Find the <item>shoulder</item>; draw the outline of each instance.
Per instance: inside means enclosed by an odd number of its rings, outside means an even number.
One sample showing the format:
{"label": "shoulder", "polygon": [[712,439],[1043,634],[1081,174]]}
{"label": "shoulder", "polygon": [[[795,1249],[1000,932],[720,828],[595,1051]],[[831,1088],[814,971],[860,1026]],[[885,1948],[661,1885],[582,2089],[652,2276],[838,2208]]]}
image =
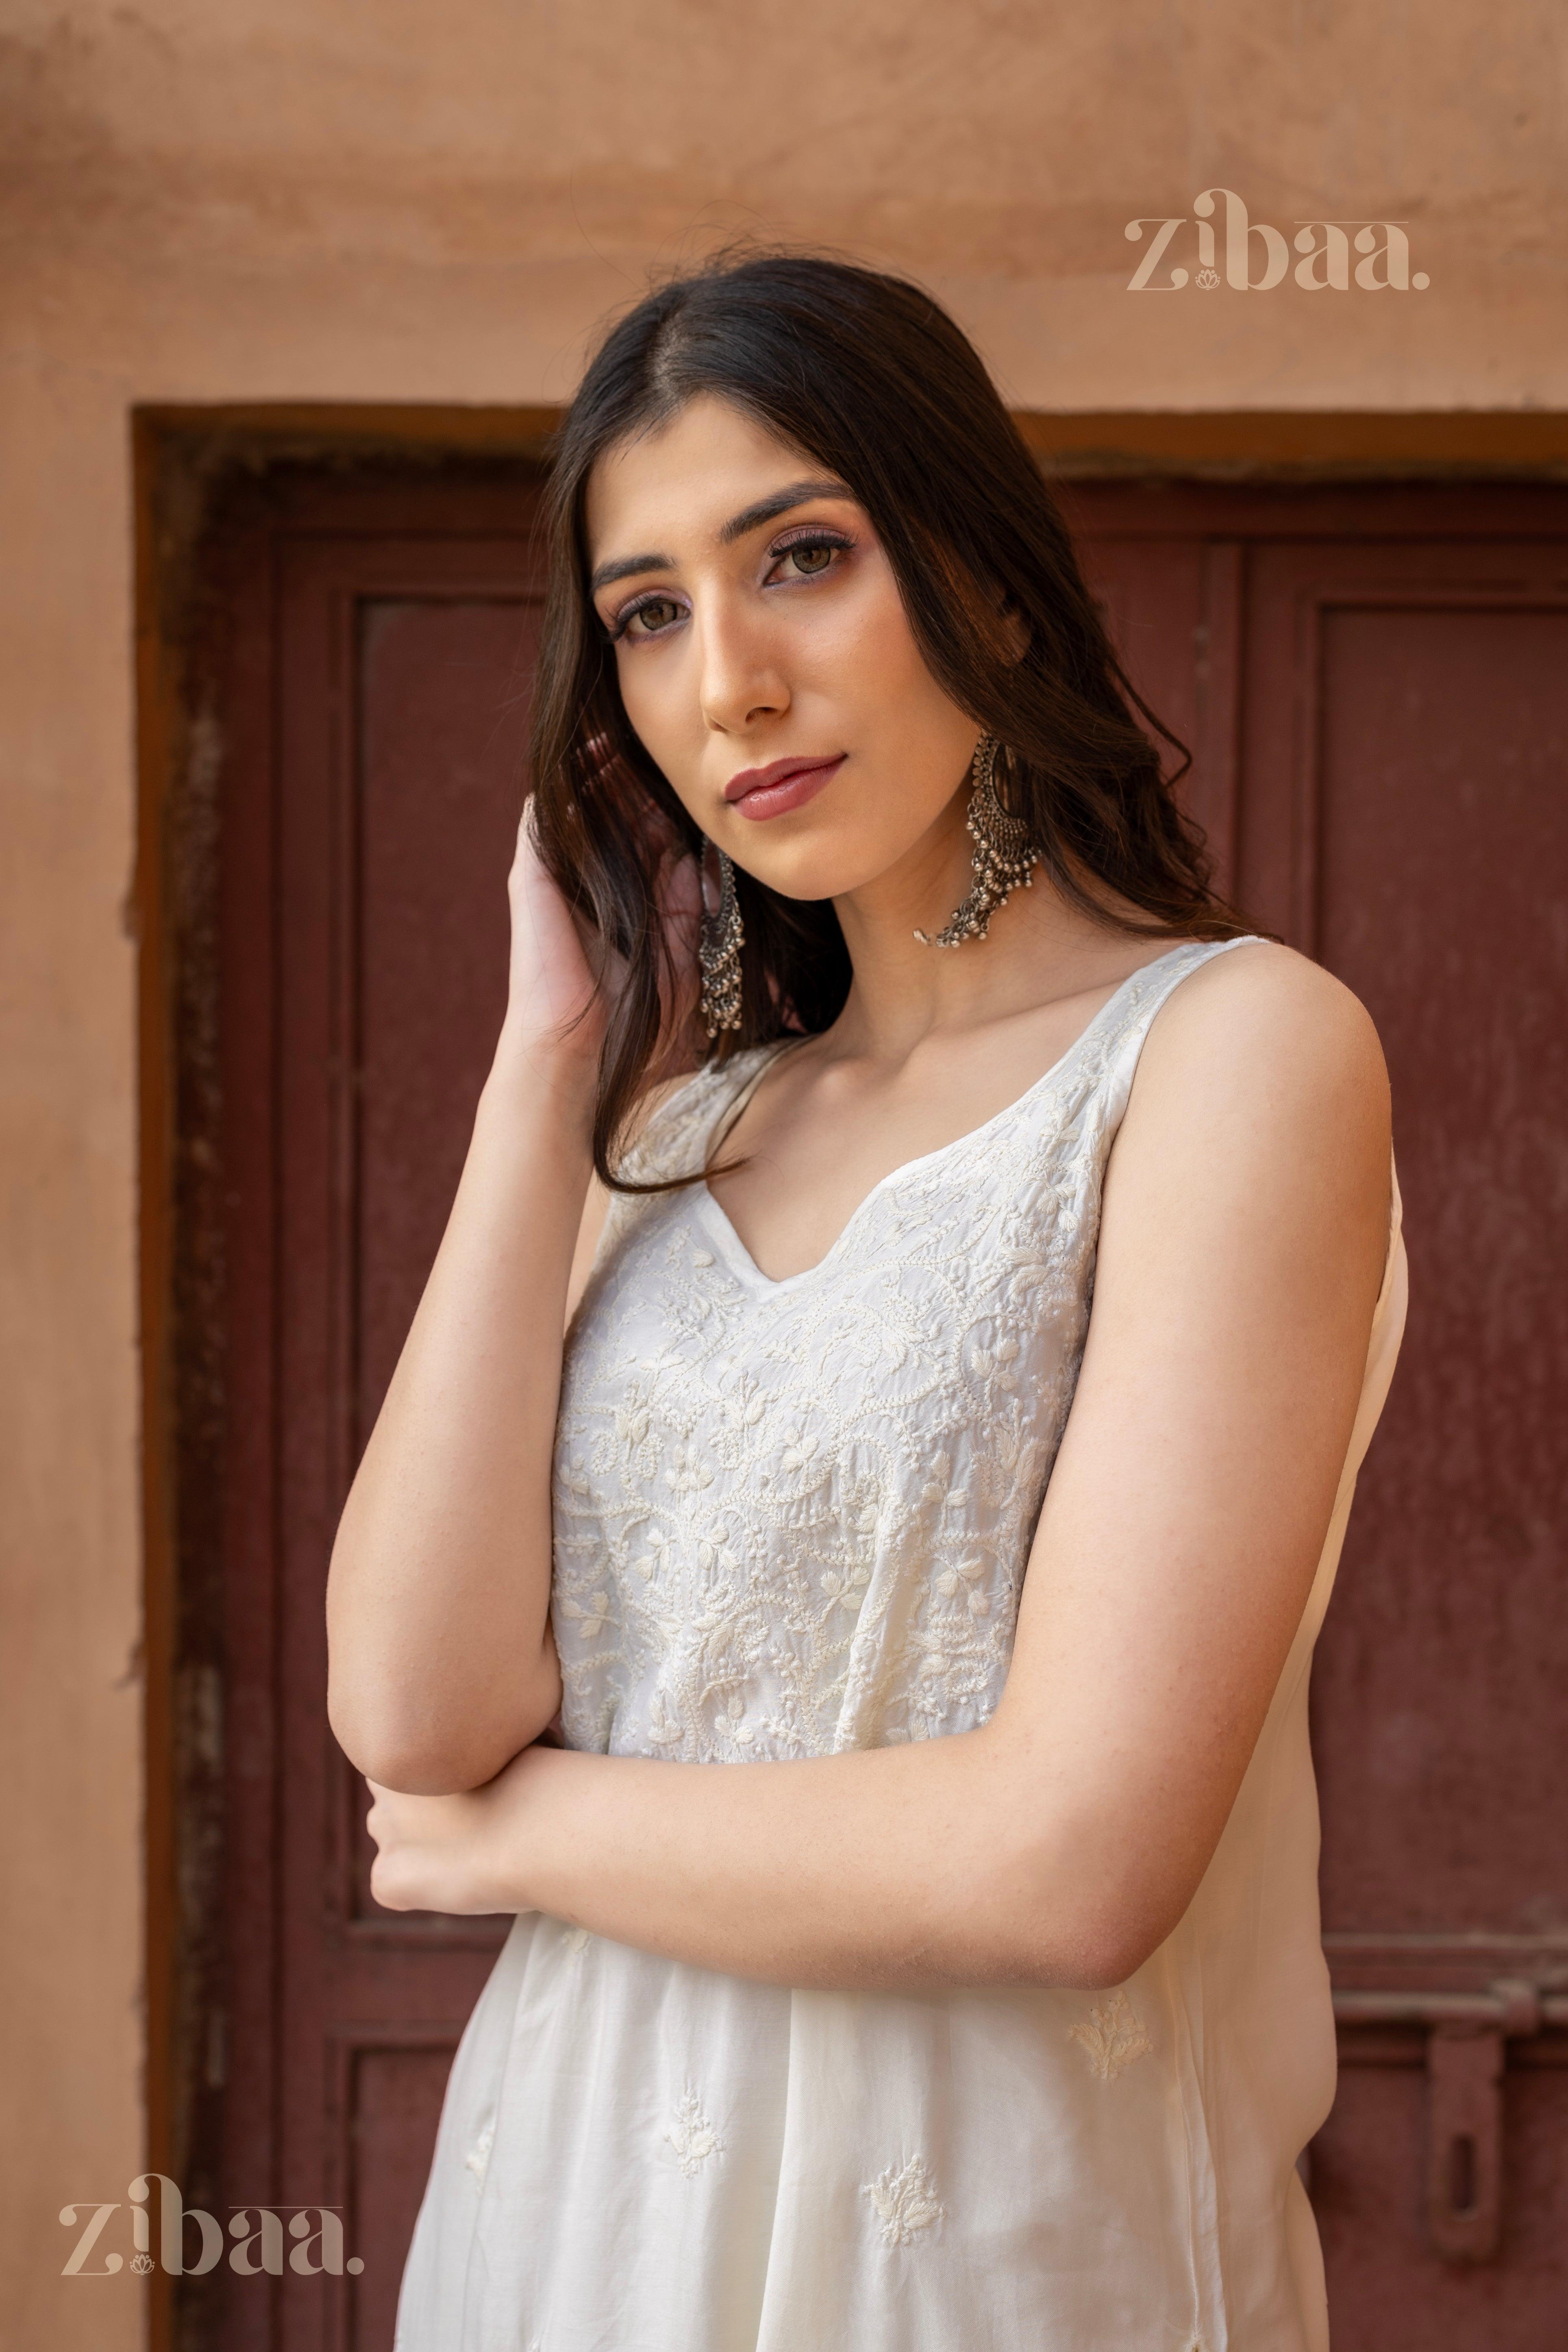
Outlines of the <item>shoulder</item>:
{"label": "shoulder", "polygon": [[1355,994],[1327,971],[1289,947],[1251,940],[1208,959],[1176,984],[1152,1021],[1142,1056],[1133,1096],[1166,1106],[1179,1097],[1216,1107],[1232,1097],[1283,1117],[1333,1111],[1388,1129],[1390,1085],[1373,1021]]}
{"label": "shoulder", "polygon": [[1268,942],[1246,942],[1197,966],[1175,985],[1151,1023],[1108,1165],[1102,1254],[1108,1271],[1131,1270],[1140,1297],[1162,1292],[1187,1267],[1198,1289],[1217,1286],[1289,1322],[1342,1296],[1370,1315],[1385,1271],[1392,1210],[1390,1091],[1384,1060],[1371,1017],[1351,991],[1305,957]]}
{"label": "shoulder", "polygon": [[1260,1217],[1281,1234],[1313,1228],[1334,1248],[1358,1234],[1380,1273],[1390,1211],[1391,1108],[1387,1070],[1373,1021],[1353,993],[1322,968],[1284,946],[1249,941],[1207,960],[1176,983],[1151,1023],[1110,1158],[1109,1189],[1128,1211],[1164,1231],[1175,1221],[1223,1248],[1223,1236]]}

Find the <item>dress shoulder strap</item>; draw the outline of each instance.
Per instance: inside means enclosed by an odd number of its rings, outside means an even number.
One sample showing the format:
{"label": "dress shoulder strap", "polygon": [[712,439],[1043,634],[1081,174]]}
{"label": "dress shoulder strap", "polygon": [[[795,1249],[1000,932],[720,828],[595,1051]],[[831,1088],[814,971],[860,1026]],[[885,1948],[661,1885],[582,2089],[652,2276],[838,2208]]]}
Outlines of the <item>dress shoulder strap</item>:
{"label": "dress shoulder strap", "polygon": [[1124,1111],[1142,1051],[1155,1017],[1179,985],[1197,970],[1237,947],[1266,943],[1256,934],[1223,940],[1185,942],[1133,973],[1103,1009],[1099,1022],[1090,1025],[1090,1035],[1103,1024],[1102,1034],[1095,1039],[1094,1076],[1104,1088],[1110,1127],[1115,1128]]}
{"label": "dress shoulder strap", "polygon": [[700,1171],[715,1139],[736,1118],[781,1048],[773,1043],[731,1055],[724,1063],[706,1065],[683,1084],[671,1088],[649,1116],[637,1139],[625,1155],[624,1173],[636,1180],[647,1182]]}

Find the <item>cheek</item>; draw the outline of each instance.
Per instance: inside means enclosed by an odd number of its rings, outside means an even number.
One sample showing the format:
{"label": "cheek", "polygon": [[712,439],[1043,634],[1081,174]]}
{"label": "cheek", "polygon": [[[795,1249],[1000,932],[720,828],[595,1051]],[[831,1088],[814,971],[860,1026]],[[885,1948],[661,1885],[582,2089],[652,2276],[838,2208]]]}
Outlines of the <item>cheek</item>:
{"label": "cheek", "polygon": [[889,580],[868,601],[864,622],[862,650],[875,662],[878,678],[896,682],[901,692],[916,682],[935,691],[935,682],[930,677],[896,588]]}
{"label": "cheek", "polygon": [[630,653],[616,648],[616,671],[624,709],[636,733],[657,760],[660,744],[678,743],[700,717],[698,683],[690,663],[682,659],[684,643],[659,648],[639,647]]}
{"label": "cheek", "polygon": [[902,822],[923,825],[949,799],[973,742],[974,725],[951,699],[927,667],[890,576],[885,589],[847,601],[837,626],[810,650],[816,681],[843,712],[847,734],[863,756],[868,808],[897,807]]}
{"label": "cheek", "polygon": [[678,649],[672,647],[656,656],[616,655],[623,709],[633,731],[682,803],[700,824],[702,819],[682,781],[700,772],[705,738],[699,682],[689,664],[682,661]]}
{"label": "cheek", "polygon": [[797,684],[815,686],[842,712],[847,734],[864,750],[878,745],[895,769],[903,769],[923,751],[935,751],[942,772],[951,763],[945,742],[950,732],[961,736],[966,723],[925,665],[890,572],[880,567],[801,634]]}
{"label": "cheek", "polygon": [[915,673],[925,675],[923,666],[890,571],[875,562],[816,612],[803,606],[798,633],[803,661],[825,678],[829,672],[839,686],[883,698],[905,689]]}

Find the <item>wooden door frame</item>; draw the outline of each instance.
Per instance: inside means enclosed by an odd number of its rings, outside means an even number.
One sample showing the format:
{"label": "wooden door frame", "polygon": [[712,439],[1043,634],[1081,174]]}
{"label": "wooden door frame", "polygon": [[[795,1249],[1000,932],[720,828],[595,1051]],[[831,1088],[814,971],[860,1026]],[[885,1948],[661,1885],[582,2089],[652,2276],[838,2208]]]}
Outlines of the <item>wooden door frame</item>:
{"label": "wooden door frame", "polygon": [[[213,942],[218,915],[205,778],[212,764],[191,668],[201,542],[215,495],[237,475],[308,463],[423,466],[542,460],[562,413],[555,408],[262,403],[136,406],[130,415],[134,508],[137,864],[131,908],[139,946],[139,1223],[142,1382],[145,1843],[145,2166],[182,2181],[211,2019],[212,1928],[199,1894],[212,1865],[215,1696],[182,1655],[182,1611],[197,1597],[181,1590],[178,1498],[212,1378],[210,1314],[217,1296],[210,1235],[190,1215],[190,1162],[210,1146]],[[1018,424],[1051,479],[1156,478],[1259,485],[1568,482],[1568,412],[1127,412],[1018,415]],[[158,2271],[151,2281],[153,2352],[168,2352],[175,2340],[172,2283]]]}

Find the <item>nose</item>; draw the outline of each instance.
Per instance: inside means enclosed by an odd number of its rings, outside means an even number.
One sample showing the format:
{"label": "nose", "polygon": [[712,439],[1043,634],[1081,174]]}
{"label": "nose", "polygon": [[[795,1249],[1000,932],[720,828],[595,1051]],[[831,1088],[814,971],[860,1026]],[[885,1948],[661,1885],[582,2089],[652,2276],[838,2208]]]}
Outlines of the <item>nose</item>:
{"label": "nose", "polygon": [[721,597],[701,613],[698,620],[700,708],[705,725],[713,731],[740,734],[763,717],[782,715],[788,709],[791,694],[778,658],[776,643],[763,615]]}

